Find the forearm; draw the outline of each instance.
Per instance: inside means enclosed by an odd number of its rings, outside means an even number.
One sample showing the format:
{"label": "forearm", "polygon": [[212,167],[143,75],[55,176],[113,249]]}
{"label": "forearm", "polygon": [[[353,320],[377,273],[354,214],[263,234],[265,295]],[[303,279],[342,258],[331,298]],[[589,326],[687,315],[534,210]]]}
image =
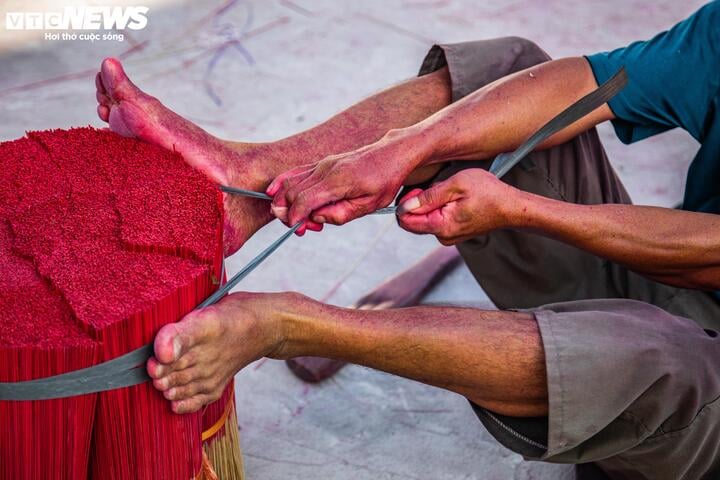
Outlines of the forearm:
{"label": "forearm", "polygon": [[530,314],[511,312],[483,311],[477,309],[450,307],[421,307],[375,311],[342,309],[306,300],[297,303],[294,309],[281,314],[285,332],[281,358],[309,355],[338,359],[366,366],[451,390],[461,394],[485,407],[507,415],[530,416],[547,414],[547,392],[543,351],[536,323]]}
{"label": "forearm", "polygon": [[[408,142],[422,145],[423,154],[417,160],[416,167],[458,159],[482,159],[491,158],[500,153],[513,150],[549,120],[576,101],[598,87],[588,61],[581,57],[575,57],[546,62],[497,80],[443,109],[421,122],[405,130]],[[607,105],[603,106],[548,139],[539,148],[545,148],[562,143],[602,121],[612,118],[612,113]]]}
{"label": "forearm", "polygon": [[720,288],[720,216],[654,207],[626,205],[578,205],[553,200],[520,191],[520,198],[511,203],[523,207],[510,214],[509,225],[514,228],[528,228],[626,266],[630,269],[661,282],[681,287],[711,290]]}

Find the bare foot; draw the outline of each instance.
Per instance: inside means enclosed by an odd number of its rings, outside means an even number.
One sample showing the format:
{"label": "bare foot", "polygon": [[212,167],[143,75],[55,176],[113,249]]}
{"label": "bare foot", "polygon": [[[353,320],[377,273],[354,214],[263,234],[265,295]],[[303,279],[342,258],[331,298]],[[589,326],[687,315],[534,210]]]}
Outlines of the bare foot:
{"label": "bare foot", "polygon": [[[355,308],[379,310],[391,308],[400,308],[418,305],[424,296],[458,264],[460,260],[457,250],[453,247],[440,247],[412,267],[390,278],[365,295],[356,303]],[[300,379],[310,383],[317,383],[331,377],[345,366],[345,362],[317,357],[298,357],[286,360],[287,367]]]}
{"label": "bare foot", "polygon": [[147,361],[147,370],[155,386],[170,401],[173,412],[182,413],[196,411],[203,406],[216,400],[221,396],[227,384],[237,372],[252,362],[266,356],[272,356],[282,349],[285,338],[276,312],[299,310],[301,300],[299,295],[283,293],[275,294],[263,294],[239,292],[228,295],[213,306],[191,312],[180,321],[163,326],[154,339],[154,356]]}
{"label": "bare foot", "polygon": [[[103,61],[96,80],[97,113],[102,120],[108,122],[111,130],[123,136],[136,138],[180,153],[186,162],[204,173],[213,181],[222,184],[262,191],[273,178],[249,152],[251,145],[226,142],[211,135],[196,125],[171,111],[155,98],[146,94],[131,82],[118,59],[108,58]],[[224,235],[226,255],[232,254],[256,231],[273,218],[266,201],[225,195],[225,230]]]}
{"label": "bare foot", "polygon": [[227,384],[239,370],[262,357],[285,359],[297,351],[297,344],[291,334],[293,321],[287,318],[314,318],[322,305],[299,294],[293,293],[262,293],[236,292],[225,297],[213,306],[190,312],[181,321],[163,326],[156,335],[153,346],[154,354],[148,361],[146,367],[155,387],[170,401],[172,410],[177,413],[193,412],[221,397]]}

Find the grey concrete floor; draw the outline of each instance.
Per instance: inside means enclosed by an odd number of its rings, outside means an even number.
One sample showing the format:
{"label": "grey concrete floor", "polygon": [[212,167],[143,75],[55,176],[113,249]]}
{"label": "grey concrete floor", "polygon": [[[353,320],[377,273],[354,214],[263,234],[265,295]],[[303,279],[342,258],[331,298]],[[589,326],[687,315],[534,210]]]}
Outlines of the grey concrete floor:
{"label": "grey concrete floor", "polygon": [[[0,31],[0,141],[21,136],[27,130],[103,124],[95,117],[93,75],[103,56],[121,56],[131,77],[144,89],[212,133],[230,139],[267,142],[313,126],[344,107],[388,85],[414,75],[426,50],[434,43],[520,34],[537,42],[554,57],[590,53],[645,38],[685,17],[703,2],[696,0],[593,0],[584,2],[491,0],[369,0],[188,1],[152,0],[141,2],[100,2],[150,5],[148,28],[125,36],[124,42],[45,41],[39,33]],[[478,423],[465,400],[458,395],[360,367],[347,367],[325,384],[309,387],[293,377],[281,362],[267,360],[252,365],[237,376],[237,394],[242,443],[250,479],[338,478],[369,479],[573,479],[569,467],[527,462],[497,444]],[[320,299],[337,287],[327,301],[346,306],[381,280],[405,268],[436,246],[434,238],[409,236],[388,218],[374,217],[290,241],[241,285],[241,289],[261,291],[296,290]],[[688,136],[675,131],[631,147],[621,146],[607,125],[599,129],[610,156],[636,203],[669,206],[681,200],[686,166],[697,147]],[[451,274],[429,297],[430,301],[490,303],[464,267]],[[281,225],[273,224],[260,231],[228,264],[231,274],[283,231]],[[0,1],[0,11],[39,10],[82,2]]]}

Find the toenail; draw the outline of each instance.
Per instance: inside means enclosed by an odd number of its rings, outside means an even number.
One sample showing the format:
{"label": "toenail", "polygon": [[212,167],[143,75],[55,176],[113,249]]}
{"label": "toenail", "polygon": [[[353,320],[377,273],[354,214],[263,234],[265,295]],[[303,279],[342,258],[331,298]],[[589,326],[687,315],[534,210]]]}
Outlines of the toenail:
{"label": "toenail", "polygon": [[181,352],[181,345],[180,341],[178,337],[176,337],[173,341],[173,360],[175,360],[179,359]]}

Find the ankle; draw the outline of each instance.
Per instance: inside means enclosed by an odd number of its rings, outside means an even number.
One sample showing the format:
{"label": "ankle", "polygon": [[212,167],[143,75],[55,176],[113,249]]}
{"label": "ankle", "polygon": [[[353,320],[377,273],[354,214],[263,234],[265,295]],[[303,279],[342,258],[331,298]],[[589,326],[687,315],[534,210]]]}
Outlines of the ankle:
{"label": "ankle", "polygon": [[276,176],[284,171],[275,160],[277,153],[273,151],[271,144],[250,143],[223,141],[226,146],[233,151],[233,155],[227,161],[229,185],[263,192]]}

